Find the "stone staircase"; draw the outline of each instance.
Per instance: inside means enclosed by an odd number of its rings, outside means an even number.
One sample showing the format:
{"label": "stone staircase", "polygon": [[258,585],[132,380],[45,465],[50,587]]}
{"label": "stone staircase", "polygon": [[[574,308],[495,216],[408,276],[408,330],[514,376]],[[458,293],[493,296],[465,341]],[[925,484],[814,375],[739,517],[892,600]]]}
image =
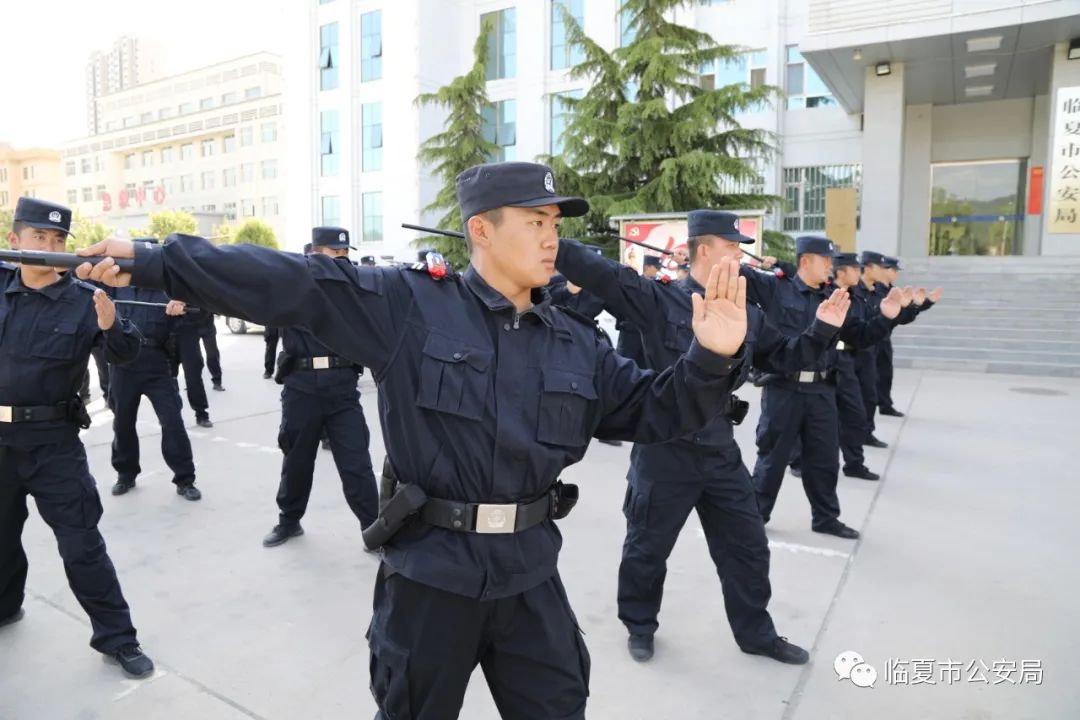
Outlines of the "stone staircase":
{"label": "stone staircase", "polygon": [[1050,376],[1080,377],[1080,257],[939,257],[905,260],[899,284],[945,289],[943,301],[909,325],[898,327],[893,334],[896,367],[937,369]]}

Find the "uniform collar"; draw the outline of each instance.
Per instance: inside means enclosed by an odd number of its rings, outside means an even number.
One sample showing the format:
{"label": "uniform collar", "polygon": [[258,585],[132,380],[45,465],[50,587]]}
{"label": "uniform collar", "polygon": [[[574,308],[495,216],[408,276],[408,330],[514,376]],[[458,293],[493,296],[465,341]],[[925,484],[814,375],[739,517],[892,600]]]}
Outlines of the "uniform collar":
{"label": "uniform collar", "polygon": [[70,273],[63,273],[58,281],[47,286],[37,289],[28,287],[22,282],[21,271],[13,273],[8,285],[5,290],[5,294],[13,294],[27,292],[36,292],[45,296],[54,301],[60,298],[65,291],[72,283],[72,279]]}
{"label": "uniform collar", "polygon": [[817,288],[812,288],[805,283],[798,274],[792,276],[792,281],[796,288],[802,293],[822,294],[826,288],[824,284]]}
{"label": "uniform collar", "polygon": [[682,287],[690,293],[698,293],[703,299],[705,296],[705,289],[692,275],[688,275],[687,278],[679,283]]}
{"label": "uniform collar", "polygon": [[[466,285],[490,310],[497,312],[507,310],[516,311],[514,305],[502,294],[490,286],[479,274],[471,264],[462,277]],[[520,314],[523,316],[534,313],[541,321],[550,326],[552,325],[550,295],[542,288],[534,288],[530,294],[534,305]]]}

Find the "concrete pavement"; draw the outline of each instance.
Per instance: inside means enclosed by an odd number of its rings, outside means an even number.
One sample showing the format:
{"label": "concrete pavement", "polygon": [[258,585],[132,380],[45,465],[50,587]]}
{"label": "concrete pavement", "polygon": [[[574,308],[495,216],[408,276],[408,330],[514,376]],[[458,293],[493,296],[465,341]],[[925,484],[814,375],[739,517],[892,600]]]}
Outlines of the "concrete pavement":
{"label": "concrete pavement", "polygon": [[[797,479],[788,476],[771,523],[773,612],[779,632],[814,651],[811,664],[800,669],[739,653],[724,619],[722,597],[696,517],[690,519],[670,562],[655,659],[642,665],[629,660],[615,606],[616,576],[624,530],[621,508],[629,449],[593,444],[585,460],[563,477],[582,486],[582,502],[565,523],[561,571],[593,657],[591,718],[753,718],[803,720],[831,718],[1080,718],[1080,702],[1070,683],[1080,672],[1070,641],[1080,628],[1077,528],[1071,509],[1080,504],[1080,483],[1067,458],[1080,437],[1080,381],[899,370],[894,391],[908,418],[878,421],[889,450],[868,450],[868,466],[886,474],[881,484],[840,478],[843,520],[865,532],[858,544],[810,533],[808,508]],[[259,542],[276,520],[278,386],[261,378],[261,335],[221,335],[226,393],[210,393],[213,430],[190,429],[204,500],[191,504],[176,496],[158,447],[158,426],[148,406],[141,417],[144,472],[135,491],[117,499],[107,493],[115,477],[109,465],[110,414],[95,404],[95,426],[83,434],[106,510],[102,528],[145,648],[159,668],[149,681],[127,681],[88,648],[89,624],[67,586],[51,534],[33,511],[23,539],[31,562],[25,620],[0,631],[0,720],[63,720],[168,718],[302,720],[372,717],[365,639],[376,560],[362,551],[359,528],[344,502],[330,455],[321,452],[304,537],[267,551]],[[838,652],[856,650],[879,674],[873,689],[838,679],[832,664]],[[481,673],[475,673],[461,717],[480,720],[498,717]],[[362,383],[376,467],[383,455],[370,379]],[[754,412],[738,431],[745,458],[752,466],[758,392],[749,390]],[[913,666],[924,679],[930,660],[935,684],[910,684]],[[963,664],[961,682],[943,682],[950,677],[956,662]],[[1030,676],[1020,683],[1023,660]]]}

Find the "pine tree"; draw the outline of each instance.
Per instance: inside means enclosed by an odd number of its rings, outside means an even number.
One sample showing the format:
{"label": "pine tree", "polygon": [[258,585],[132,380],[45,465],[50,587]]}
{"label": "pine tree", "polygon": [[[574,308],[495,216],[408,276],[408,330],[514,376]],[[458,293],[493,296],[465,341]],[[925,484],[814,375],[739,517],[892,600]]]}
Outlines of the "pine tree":
{"label": "pine tree", "polygon": [[[444,211],[437,225],[441,229],[461,231],[462,227],[456,195],[455,177],[469,167],[489,161],[499,148],[484,137],[483,108],[488,105],[485,75],[488,39],[492,31],[490,24],[486,22],[473,47],[474,63],[469,72],[455,78],[447,85],[434,92],[420,95],[415,102],[422,107],[433,105],[446,109],[447,115],[443,131],[422,143],[417,159],[431,168],[443,184],[433,202],[426,207],[424,211]],[[433,248],[442,254],[458,270],[464,269],[468,263],[468,252],[464,240],[437,236],[425,236],[414,241],[413,246],[420,248]]]}
{"label": "pine tree", "polygon": [[613,247],[608,220],[614,214],[684,211],[702,207],[730,209],[771,206],[776,197],[724,190],[748,183],[756,174],[750,159],[771,155],[771,136],[765,131],[741,128],[736,115],[766,103],[777,93],[773,87],[738,84],[708,90],[699,83],[702,65],[737,59],[739,48],[717,44],[709,34],[673,23],[664,16],[679,8],[703,4],[704,0],[622,0],[633,41],[609,53],[589,38],[570,14],[563,12],[569,39],[582,47],[584,60],[570,71],[573,78],[590,80],[590,87],[580,99],[559,98],[572,111],[563,138],[564,155],[550,159],[562,190],[588,197],[593,209],[583,221],[566,223],[566,230]]}

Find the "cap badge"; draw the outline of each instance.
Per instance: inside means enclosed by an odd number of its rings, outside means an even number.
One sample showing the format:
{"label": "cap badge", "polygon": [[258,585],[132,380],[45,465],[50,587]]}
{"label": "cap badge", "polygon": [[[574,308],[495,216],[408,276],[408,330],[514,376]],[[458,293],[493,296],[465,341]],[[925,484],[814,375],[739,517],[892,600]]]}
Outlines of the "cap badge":
{"label": "cap badge", "polygon": [[739,230],[739,221],[736,217],[733,221],[733,228],[737,233]]}
{"label": "cap badge", "polygon": [[51,211],[48,216],[48,220],[51,222],[61,222],[61,213],[58,211]]}
{"label": "cap badge", "polygon": [[544,186],[546,190],[550,193],[555,194],[555,188],[553,174],[549,172],[545,174],[544,182]]}
{"label": "cap badge", "polygon": [[339,233],[339,241],[343,242],[347,242],[347,237],[346,233],[342,232],[343,233]]}

